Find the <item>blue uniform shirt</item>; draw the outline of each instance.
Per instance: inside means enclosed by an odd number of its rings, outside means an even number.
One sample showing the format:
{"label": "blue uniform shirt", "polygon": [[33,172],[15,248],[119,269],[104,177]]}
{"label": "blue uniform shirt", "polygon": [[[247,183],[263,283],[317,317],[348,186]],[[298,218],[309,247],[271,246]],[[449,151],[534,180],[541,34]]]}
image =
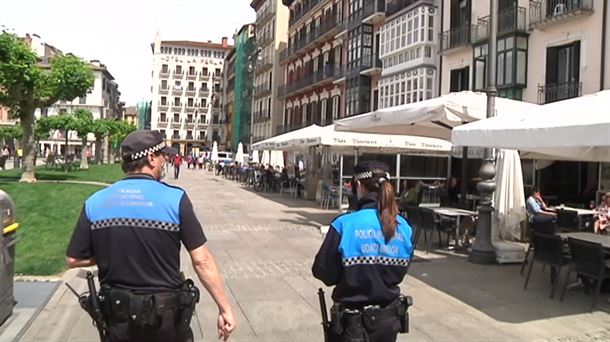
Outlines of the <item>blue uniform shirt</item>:
{"label": "blue uniform shirt", "polygon": [[377,208],[376,197],[367,197],[360,200],[358,204],[359,211],[340,216],[333,221],[323,244],[316,256],[312,270],[315,277],[321,280],[327,285],[336,285],[332,295],[334,301],[355,308],[371,304],[387,305],[398,297],[400,290],[398,286],[406,274],[408,262],[412,253],[412,229],[404,218],[398,215],[395,235],[386,244],[382,229]]}

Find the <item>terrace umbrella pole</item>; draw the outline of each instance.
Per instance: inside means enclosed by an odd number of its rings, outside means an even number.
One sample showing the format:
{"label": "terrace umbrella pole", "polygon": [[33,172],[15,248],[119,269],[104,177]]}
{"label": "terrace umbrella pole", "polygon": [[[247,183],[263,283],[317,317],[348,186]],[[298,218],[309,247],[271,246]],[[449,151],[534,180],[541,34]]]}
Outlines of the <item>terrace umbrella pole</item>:
{"label": "terrace umbrella pole", "polygon": [[[476,264],[491,264],[496,262],[495,251],[491,243],[492,198],[495,187],[495,182],[493,181],[495,174],[495,167],[491,148],[485,148],[482,165],[479,172],[481,180],[477,185],[480,198],[478,209],[478,220],[476,230],[476,239],[469,257],[469,261]],[[493,117],[495,110],[495,98],[497,93],[496,84],[497,50],[497,30],[498,8],[498,0],[490,0],[489,45],[487,64],[487,118]]]}

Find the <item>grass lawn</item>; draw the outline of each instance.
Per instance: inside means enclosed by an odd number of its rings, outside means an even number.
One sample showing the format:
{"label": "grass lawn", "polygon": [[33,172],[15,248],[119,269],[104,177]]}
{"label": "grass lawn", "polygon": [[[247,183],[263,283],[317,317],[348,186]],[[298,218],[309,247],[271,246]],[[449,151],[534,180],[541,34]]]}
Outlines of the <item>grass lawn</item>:
{"label": "grass lawn", "polygon": [[[45,169],[44,166],[36,168],[36,177],[40,180],[64,180],[87,181],[94,181],[108,183],[112,183],[124,177],[124,174],[119,164],[105,164],[101,165],[90,165],[88,169],[83,170],[79,169],[72,171],[66,172],[57,168],[53,169]],[[0,181],[17,181],[20,179],[21,171],[17,170],[0,171]]]}
{"label": "grass lawn", "polygon": [[[47,183],[23,184],[16,182],[20,176],[19,171],[10,170],[0,172],[0,188],[9,194],[15,203],[17,220],[21,224],[18,233],[20,239],[16,244],[15,274],[40,275],[49,275],[58,273],[65,270],[65,251],[85,199],[103,187],[93,185],[77,184]],[[66,173],[59,170],[46,170],[42,167],[37,169],[37,178],[41,180],[73,180],[112,183],[122,178],[123,173],[118,163],[108,165],[93,165],[87,170],[79,170]]]}

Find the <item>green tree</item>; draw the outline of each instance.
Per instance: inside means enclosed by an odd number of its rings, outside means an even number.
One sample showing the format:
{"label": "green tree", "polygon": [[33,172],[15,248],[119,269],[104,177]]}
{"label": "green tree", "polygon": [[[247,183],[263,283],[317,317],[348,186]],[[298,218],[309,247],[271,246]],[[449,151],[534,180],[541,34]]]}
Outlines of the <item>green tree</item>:
{"label": "green tree", "polygon": [[110,133],[109,140],[113,149],[114,155],[120,149],[120,145],[127,135],[137,129],[136,126],[124,121],[118,120],[112,122],[111,127]]}
{"label": "green tree", "polygon": [[49,132],[54,131],[61,131],[64,137],[64,141],[65,145],[64,150],[64,168],[67,172],[68,168],[67,162],[68,150],[69,132],[77,129],[77,120],[74,114],[70,113],[61,114],[47,117],[40,118],[37,123],[38,131],[45,131]]}
{"label": "green tree", "polygon": [[22,130],[20,126],[16,125],[12,126],[0,126],[0,139],[4,141],[5,144],[7,140],[19,139],[22,137]]}
{"label": "green tree", "polygon": [[88,169],[88,163],[86,150],[87,140],[87,136],[89,133],[93,133],[94,127],[94,121],[92,113],[86,109],[78,109],[74,111],[75,123],[75,130],[81,139],[81,160],[80,169]]}
{"label": "green tree", "polygon": [[19,119],[23,132],[20,145],[23,149],[24,164],[25,168],[21,176],[20,182],[36,182],[34,167],[36,153],[35,128],[35,118],[34,114],[36,109],[49,107],[58,101],[71,101],[77,97],[85,96],[88,90],[92,88],[94,80],[92,72],[81,59],[71,54],[57,56],[52,58],[49,64],[41,63],[35,53],[29,48],[25,42],[13,34],[4,31],[0,32],[0,104],[9,108],[10,115]]}
{"label": "green tree", "polygon": [[102,162],[103,158],[102,154],[108,151],[102,151],[103,142],[105,137],[109,134],[110,130],[111,130],[112,120],[104,119],[98,119],[94,120],[91,133],[95,135],[96,142],[95,155],[95,159],[96,163],[100,164]]}

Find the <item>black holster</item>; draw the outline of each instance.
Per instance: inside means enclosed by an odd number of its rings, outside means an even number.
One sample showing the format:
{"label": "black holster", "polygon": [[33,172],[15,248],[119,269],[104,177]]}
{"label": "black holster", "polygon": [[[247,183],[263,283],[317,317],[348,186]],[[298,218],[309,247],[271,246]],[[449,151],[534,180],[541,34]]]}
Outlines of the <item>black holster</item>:
{"label": "black holster", "polygon": [[100,290],[100,302],[103,315],[110,324],[127,322],[131,325],[143,327],[155,327],[160,325],[162,309],[167,307],[167,299],[171,299],[172,295],[164,296],[162,303],[157,303],[156,294],[137,294],[130,290],[103,285]]}
{"label": "black holster", "polygon": [[409,332],[409,320],[408,309],[412,304],[412,297],[402,295],[384,308],[374,307],[367,307],[360,309],[353,310],[347,309],[340,304],[336,303],[331,307],[331,323],[330,321],[331,332],[339,342],[367,342],[369,334],[381,328],[382,324],[387,324],[391,322],[392,329],[401,333],[405,333]]}
{"label": "black holster", "polygon": [[178,309],[176,312],[176,317],[175,321],[178,330],[183,332],[188,330],[190,326],[190,323],[194,313],[196,304],[199,302],[200,296],[200,292],[191,279],[186,279],[178,292]]}

